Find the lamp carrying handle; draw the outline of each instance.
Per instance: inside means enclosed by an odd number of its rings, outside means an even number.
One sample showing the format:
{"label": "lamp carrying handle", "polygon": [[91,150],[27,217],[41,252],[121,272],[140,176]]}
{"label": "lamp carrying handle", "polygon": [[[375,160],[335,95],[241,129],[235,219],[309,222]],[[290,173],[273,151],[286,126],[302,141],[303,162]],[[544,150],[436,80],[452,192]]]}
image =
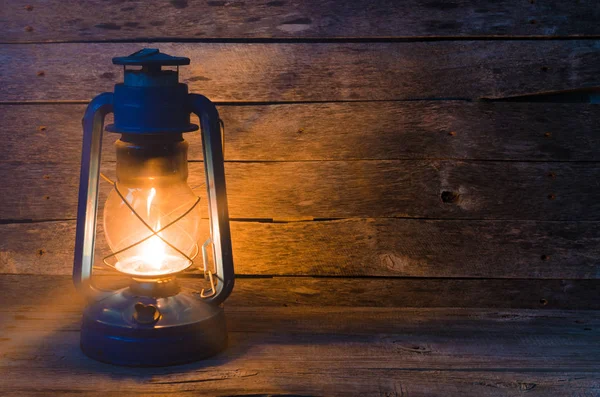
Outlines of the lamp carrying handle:
{"label": "lamp carrying handle", "polygon": [[210,228],[212,239],[217,281],[214,293],[206,297],[205,301],[218,305],[228,297],[234,287],[234,272],[226,190],[223,149],[222,144],[218,111],[213,103],[206,97],[196,94],[189,94],[189,104],[191,112],[198,116],[200,120],[207,191],[208,189],[208,204],[210,219]]}
{"label": "lamp carrying handle", "polygon": [[104,93],[97,96],[89,103],[82,121],[83,127],[83,140],[80,179],[76,231],[75,255],[73,269],[73,281],[78,291],[88,297],[97,298],[101,291],[92,286],[91,280],[94,257],[96,224],[98,204],[98,187],[100,168],[102,140],[105,115],[113,111],[113,93]]}

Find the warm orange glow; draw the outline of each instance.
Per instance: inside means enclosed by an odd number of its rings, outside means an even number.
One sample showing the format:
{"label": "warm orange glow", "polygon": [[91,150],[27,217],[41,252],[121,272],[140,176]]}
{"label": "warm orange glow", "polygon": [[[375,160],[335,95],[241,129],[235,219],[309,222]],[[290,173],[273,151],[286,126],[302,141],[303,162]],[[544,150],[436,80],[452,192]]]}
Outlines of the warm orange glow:
{"label": "warm orange glow", "polygon": [[[168,236],[164,236],[164,232],[160,232],[141,243],[131,249],[129,255],[120,255],[120,260],[115,264],[115,268],[120,271],[131,275],[146,276],[160,276],[180,272],[189,266],[189,261],[166,244],[160,237],[168,241]],[[151,188],[147,196],[145,206],[146,214],[145,218],[149,225],[156,231],[161,230],[161,218],[153,204],[155,198],[157,193],[155,188]],[[155,219],[154,225],[149,221]]]}
{"label": "warm orange glow", "polygon": [[[179,256],[167,255],[166,251],[168,246],[157,236],[153,236],[138,246],[137,255],[130,256],[123,261],[119,261],[115,267],[120,271],[131,275],[152,276],[166,275],[184,270],[188,265],[187,260]],[[160,227],[160,222],[155,229],[157,231]]]}

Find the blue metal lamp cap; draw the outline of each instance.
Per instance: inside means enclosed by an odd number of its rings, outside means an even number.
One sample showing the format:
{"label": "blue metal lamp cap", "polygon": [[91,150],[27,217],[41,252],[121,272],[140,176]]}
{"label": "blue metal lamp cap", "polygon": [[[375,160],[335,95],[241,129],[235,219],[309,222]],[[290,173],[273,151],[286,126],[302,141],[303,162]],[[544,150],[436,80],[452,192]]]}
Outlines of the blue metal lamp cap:
{"label": "blue metal lamp cap", "polygon": [[120,57],[114,57],[112,60],[113,64],[118,65],[131,66],[148,66],[152,65],[157,66],[175,66],[190,65],[190,59],[186,57],[178,57],[169,55],[164,53],[160,53],[159,49],[149,48],[145,48],[128,56]]}
{"label": "blue metal lamp cap", "polygon": [[162,66],[177,66],[190,64],[190,58],[172,56],[162,53],[157,49],[145,48],[128,56],[112,58],[115,65],[132,66],[142,66],[141,70],[125,70],[124,83],[115,85],[113,106],[114,112],[114,124],[108,125],[105,130],[112,132],[134,134],[146,134],[179,133],[198,130],[198,126],[190,123],[190,112],[188,104],[188,85],[178,82],[178,70],[162,70]]}

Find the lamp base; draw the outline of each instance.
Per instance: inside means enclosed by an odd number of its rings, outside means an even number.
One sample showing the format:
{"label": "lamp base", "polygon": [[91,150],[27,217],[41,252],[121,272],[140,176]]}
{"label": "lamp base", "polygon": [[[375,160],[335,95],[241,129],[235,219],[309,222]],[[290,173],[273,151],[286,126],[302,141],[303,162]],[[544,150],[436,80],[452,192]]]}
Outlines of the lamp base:
{"label": "lamp base", "polygon": [[142,296],[130,288],[126,288],[90,305],[84,310],[81,333],[81,350],[89,357],[102,362],[119,365],[147,367],[176,365],[196,361],[213,355],[223,350],[227,344],[227,334],[223,307],[208,304],[187,291],[170,296],[154,297]]}

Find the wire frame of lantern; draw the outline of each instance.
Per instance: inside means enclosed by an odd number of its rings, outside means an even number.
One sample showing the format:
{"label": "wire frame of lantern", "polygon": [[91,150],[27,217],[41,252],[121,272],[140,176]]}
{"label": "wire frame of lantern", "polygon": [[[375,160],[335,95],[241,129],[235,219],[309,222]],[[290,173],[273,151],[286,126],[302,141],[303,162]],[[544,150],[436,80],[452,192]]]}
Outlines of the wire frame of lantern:
{"label": "wire frame of lantern", "polygon": [[[131,212],[136,218],[150,234],[136,241],[114,251],[103,258],[103,263],[108,267],[118,272],[139,278],[154,278],[164,276],[168,277],[190,269],[199,253],[200,250],[196,241],[193,245],[193,253],[189,255],[162,236],[160,234],[183,219],[193,211],[201,201],[200,197],[196,197],[193,204],[183,213],[163,226],[157,225],[155,229],[141,216],[126,198],[118,187],[117,183],[101,172],[100,173],[101,178],[111,185],[121,201]],[[181,257],[185,259],[185,265],[179,265],[175,270],[165,271],[147,272],[141,273],[129,270],[125,270],[126,266],[119,266],[119,255],[131,250],[151,240],[155,238],[157,243],[161,241]],[[203,271],[204,277],[210,286],[210,289],[202,289],[200,295],[204,298],[209,298],[215,295],[217,291],[216,287],[219,279],[216,269],[212,270],[209,269],[208,247],[212,244],[212,238],[210,237],[201,245],[203,265]],[[223,119],[218,119],[223,154],[225,150],[225,125]],[[185,229],[181,228],[180,233],[187,235],[189,239],[193,239]],[[197,188],[206,183],[201,183]],[[171,213],[179,209],[175,208]],[[114,264],[111,260],[117,260]],[[133,259],[137,258],[134,254]]]}
{"label": "wire frame of lantern", "polygon": [[[118,266],[118,254],[119,255],[131,250],[152,239],[157,238],[183,258],[187,263],[174,271],[139,274],[135,274],[136,277],[146,277],[169,276],[186,270],[191,266],[198,255],[200,250],[196,242],[193,246],[193,252],[190,256],[159,234],[174,225],[175,225],[193,211],[201,201],[201,197],[197,197],[193,204],[179,216],[165,225],[160,226],[156,229],[149,225],[147,221],[137,212],[121,192],[116,182],[112,180],[102,173],[99,175],[107,182],[111,184],[121,201],[151,234],[107,255],[103,259],[103,263],[107,266],[123,274],[132,275],[132,273],[124,270]],[[215,271],[208,269],[208,262],[209,262],[207,249],[213,240],[209,237],[202,245],[202,252],[203,268],[205,279],[210,283],[210,289],[201,289],[201,297],[205,298],[213,296],[216,292],[217,277],[214,277]],[[184,229],[182,232],[192,238]],[[223,133],[223,124],[221,124],[221,133]],[[117,260],[115,263],[111,263],[111,259]]]}

